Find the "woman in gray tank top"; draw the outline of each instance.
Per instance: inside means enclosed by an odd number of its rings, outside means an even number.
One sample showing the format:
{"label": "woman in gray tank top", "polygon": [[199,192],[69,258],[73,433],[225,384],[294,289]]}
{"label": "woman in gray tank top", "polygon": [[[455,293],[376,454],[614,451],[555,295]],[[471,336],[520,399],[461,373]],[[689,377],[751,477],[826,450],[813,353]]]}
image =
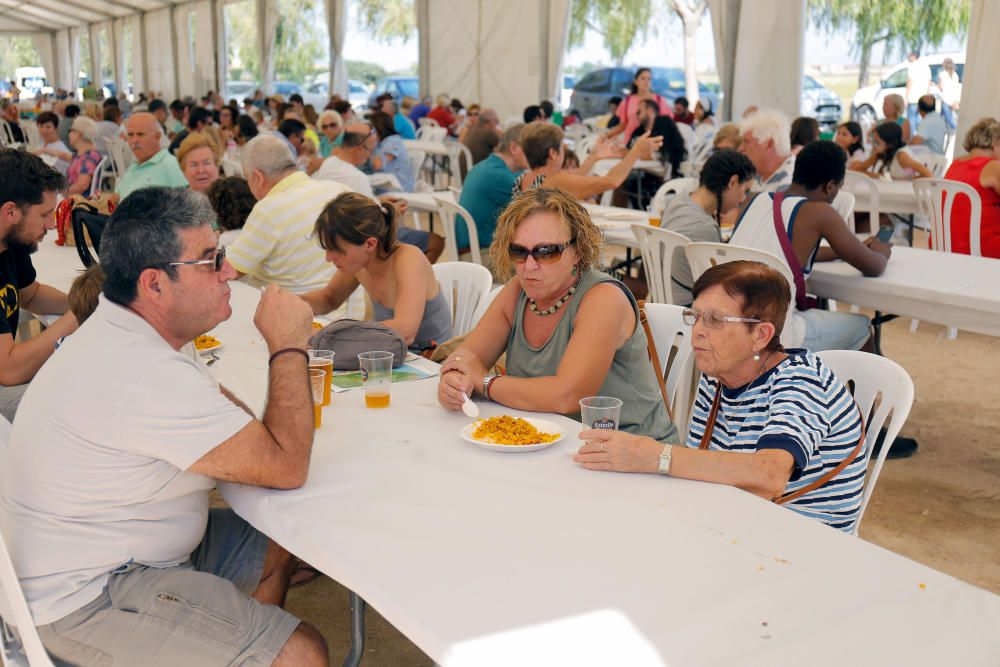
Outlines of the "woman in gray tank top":
{"label": "woman in gray tank top", "polygon": [[[595,269],[604,239],[580,203],[567,194],[557,190],[535,189],[517,196],[501,214],[490,253],[499,275],[514,275],[497,297],[465,342],[442,366],[438,392],[440,404],[449,409],[461,409],[463,394],[476,394],[516,409],[559,413],[579,419],[579,399],[594,395],[615,396],[623,401],[619,428],[632,433],[646,435],[663,442],[678,443],[677,431],[667,415],[646,350],[646,337],[639,323],[637,304],[626,286]],[[489,372],[504,351],[507,355],[507,373],[499,377]]]}
{"label": "woman in gray tank top", "polygon": [[318,315],[338,308],[361,284],[372,299],[375,319],[400,333],[412,351],[422,351],[451,338],[452,323],[450,310],[426,256],[415,246],[400,243],[396,237],[398,215],[392,205],[381,205],[361,194],[349,192],[338,196],[325,207],[316,222],[315,235],[326,252],[327,259],[336,265],[337,271],[325,287],[301,295]]}

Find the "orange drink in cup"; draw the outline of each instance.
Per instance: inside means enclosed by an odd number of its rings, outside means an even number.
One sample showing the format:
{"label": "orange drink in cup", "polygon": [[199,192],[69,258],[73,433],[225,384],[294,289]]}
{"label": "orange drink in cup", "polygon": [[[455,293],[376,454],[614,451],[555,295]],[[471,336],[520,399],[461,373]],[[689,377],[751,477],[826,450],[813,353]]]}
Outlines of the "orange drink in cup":
{"label": "orange drink in cup", "polygon": [[392,352],[379,351],[358,354],[365,394],[365,405],[369,408],[387,408],[390,403],[390,395],[392,371],[394,356]]}
{"label": "orange drink in cup", "polygon": [[318,369],[325,372],[324,391],[322,405],[325,406],[329,405],[331,400],[331,385],[335,352],[327,350],[317,350],[309,349],[309,365],[310,369]]}
{"label": "orange drink in cup", "polygon": [[314,427],[316,429],[320,428],[322,419],[322,410],[324,386],[327,382],[325,378],[329,376],[323,369],[309,369],[309,377],[311,397],[313,403]]}

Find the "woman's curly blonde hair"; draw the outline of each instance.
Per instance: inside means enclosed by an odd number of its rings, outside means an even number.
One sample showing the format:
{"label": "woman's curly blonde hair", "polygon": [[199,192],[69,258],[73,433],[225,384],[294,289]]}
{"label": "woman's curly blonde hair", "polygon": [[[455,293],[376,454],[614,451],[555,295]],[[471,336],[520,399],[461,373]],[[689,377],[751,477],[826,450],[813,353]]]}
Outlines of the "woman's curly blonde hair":
{"label": "woman's curly blonde hair", "polygon": [[603,240],[601,232],[592,221],[586,209],[571,195],[556,189],[537,188],[517,195],[500,214],[490,251],[495,274],[503,280],[509,279],[515,272],[509,253],[509,248],[517,228],[528,217],[540,212],[548,212],[554,214],[566,227],[579,260],[577,265],[581,273],[591,268],[599,267]]}

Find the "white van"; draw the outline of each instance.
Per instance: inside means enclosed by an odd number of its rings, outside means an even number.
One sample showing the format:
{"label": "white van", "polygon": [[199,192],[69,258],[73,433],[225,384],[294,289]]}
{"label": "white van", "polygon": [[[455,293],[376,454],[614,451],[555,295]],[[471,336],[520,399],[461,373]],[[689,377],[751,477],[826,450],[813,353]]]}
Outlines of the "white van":
{"label": "white van", "polygon": [[54,91],[47,81],[44,68],[38,67],[20,67],[15,69],[15,81],[18,87],[21,91],[21,98],[35,98],[42,94],[50,94]]}
{"label": "white van", "polygon": [[[891,69],[879,83],[857,90],[852,99],[851,118],[859,123],[865,131],[883,118],[883,99],[890,94],[898,94],[905,98],[906,94],[906,85],[909,62],[904,62]],[[946,53],[929,55],[920,58],[915,62],[926,63],[930,68],[933,82],[931,92],[936,92],[938,77],[944,59],[949,57],[953,60],[959,81],[963,81],[965,53]]]}

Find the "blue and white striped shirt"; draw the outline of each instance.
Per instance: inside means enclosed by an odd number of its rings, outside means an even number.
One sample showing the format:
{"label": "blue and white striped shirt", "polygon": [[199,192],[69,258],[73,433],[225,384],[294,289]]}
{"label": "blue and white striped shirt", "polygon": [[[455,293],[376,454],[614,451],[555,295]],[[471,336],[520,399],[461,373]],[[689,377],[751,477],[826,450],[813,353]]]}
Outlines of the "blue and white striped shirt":
{"label": "blue and white striped shirt", "polygon": [[[743,387],[730,389],[724,387],[710,446],[710,450],[752,453],[762,449],[779,449],[787,451],[794,457],[795,465],[785,492],[793,492],[808,485],[839,464],[852,452],[862,434],[861,416],[851,394],[818,357],[804,350],[789,350],[787,358],[758,379]],[[866,470],[863,448],[855,460],[824,485],[790,502],[785,506],[807,516],[849,533],[858,519]],[[716,391],[717,380],[703,375],[699,384],[686,446],[695,448],[699,446]]]}

